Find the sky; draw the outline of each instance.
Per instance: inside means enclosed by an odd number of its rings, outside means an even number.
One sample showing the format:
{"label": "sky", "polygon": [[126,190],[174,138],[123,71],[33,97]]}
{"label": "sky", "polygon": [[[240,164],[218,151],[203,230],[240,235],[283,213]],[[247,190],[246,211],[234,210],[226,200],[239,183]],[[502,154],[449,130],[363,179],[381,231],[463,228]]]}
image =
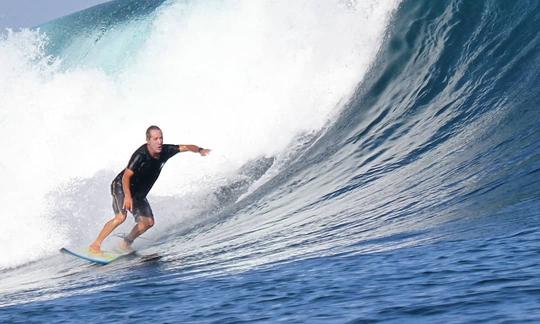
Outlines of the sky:
{"label": "sky", "polygon": [[8,27],[12,28],[31,27],[87,8],[98,4],[110,1],[111,0],[0,0],[0,30]]}

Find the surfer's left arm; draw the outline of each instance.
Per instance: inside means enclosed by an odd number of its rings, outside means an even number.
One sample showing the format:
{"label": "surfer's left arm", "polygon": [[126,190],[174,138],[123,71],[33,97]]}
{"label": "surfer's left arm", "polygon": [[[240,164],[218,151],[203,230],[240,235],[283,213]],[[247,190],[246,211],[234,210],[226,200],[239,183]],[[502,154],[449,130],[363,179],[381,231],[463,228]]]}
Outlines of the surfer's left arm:
{"label": "surfer's left arm", "polygon": [[190,145],[192,144],[185,145],[187,144],[183,144],[179,145],[179,151],[181,152],[190,151],[195,153],[199,153],[201,156],[205,156],[209,154],[211,150],[209,149],[205,149],[196,145]]}

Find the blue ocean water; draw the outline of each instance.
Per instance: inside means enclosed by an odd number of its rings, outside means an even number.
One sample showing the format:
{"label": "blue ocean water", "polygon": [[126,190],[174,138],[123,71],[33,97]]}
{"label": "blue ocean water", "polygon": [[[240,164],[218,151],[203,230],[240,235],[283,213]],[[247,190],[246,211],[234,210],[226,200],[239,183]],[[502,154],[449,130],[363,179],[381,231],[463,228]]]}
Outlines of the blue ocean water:
{"label": "blue ocean water", "polygon": [[[194,213],[195,220],[164,223],[151,242],[140,243],[137,255],[101,268],[58,254],[47,254],[0,270],[0,322],[119,322],[200,323],[285,322],[290,323],[447,322],[540,322],[540,143],[538,97],[540,61],[540,1],[455,1],[404,0],[393,11],[377,54],[341,109],[323,127],[299,136],[284,159],[282,153],[264,156],[243,164],[235,178],[211,188],[212,206]],[[63,59],[58,70],[67,71],[82,67],[101,69],[116,78],[131,61],[130,52],[149,41],[142,31],[154,28],[153,14],[174,9],[174,2],[115,1],[42,26],[49,38],[45,52]],[[95,230],[84,223],[87,218],[65,219],[62,213],[83,214],[93,202],[95,188],[106,187],[114,174],[105,170],[73,187],[55,193],[70,202],[54,209],[61,224]],[[180,203],[175,195],[153,198],[163,217]],[[116,44],[106,55],[95,44]],[[198,209],[199,195],[182,208]],[[124,22],[143,21],[134,28],[121,28]],[[106,214],[108,206],[91,205]],[[100,26],[115,33],[96,33]],[[114,43],[120,29],[121,44]]]}

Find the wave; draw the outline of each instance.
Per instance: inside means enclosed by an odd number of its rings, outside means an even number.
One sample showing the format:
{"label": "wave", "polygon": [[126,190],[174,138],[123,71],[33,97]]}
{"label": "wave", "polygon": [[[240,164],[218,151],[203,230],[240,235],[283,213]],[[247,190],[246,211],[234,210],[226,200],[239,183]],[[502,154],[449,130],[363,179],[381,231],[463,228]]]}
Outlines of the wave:
{"label": "wave", "polygon": [[539,6],[504,4],[494,1],[474,2],[453,1],[442,3],[403,1],[392,20],[388,33],[374,62],[336,117],[289,157],[285,165],[261,184],[219,214],[220,224],[199,229],[186,238],[174,239],[170,253],[172,260],[187,247],[205,254],[216,268],[236,269],[275,262],[283,262],[329,254],[368,253],[437,241],[503,235],[537,223],[538,193],[540,189],[536,175],[540,169],[538,123],[540,117],[536,108],[539,102],[535,89],[538,82],[539,38],[534,27],[540,16]]}
{"label": "wave", "polygon": [[199,272],[228,270],[325,254],[366,253],[440,240],[521,230],[538,220],[539,121],[537,91],[540,42],[536,30],[540,9],[533,3],[514,4],[491,1],[433,3],[427,0],[395,2],[294,2],[255,3],[248,1],[195,3],[169,1],[150,6],[145,1],[116,1],[46,24],[38,29],[6,33],[0,47],[0,73],[0,86],[8,94],[0,99],[0,109],[7,136],[1,140],[6,152],[17,152],[17,158],[1,161],[0,168],[5,185],[2,197],[7,229],[0,241],[12,253],[0,259],[0,267],[14,267],[53,253],[61,246],[87,244],[110,214],[108,183],[144,139],[142,132],[151,123],[163,127],[166,140],[197,144],[214,149],[211,159],[185,154],[168,162],[151,198],[158,224],[147,234],[153,247],[160,250],[170,267],[196,264]]}
{"label": "wave", "polygon": [[[4,185],[0,202],[7,216],[1,243],[9,253],[0,258],[0,268],[14,267],[55,253],[60,246],[87,244],[106,219],[111,217],[108,183],[125,164],[132,151],[144,141],[144,129],[151,124],[159,124],[164,131],[166,142],[194,143],[213,149],[212,158],[203,158],[186,154],[169,162],[152,193],[158,221],[162,227],[149,234],[151,238],[158,238],[208,213],[217,213],[259,194],[266,184],[285,167],[294,146],[302,150],[306,137],[313,141],[339,114],[375,59],[392,13],[397,7],[398,1],[376,2],[339,1],[316,3],[310,1],[259,3],[248,1],[221,2],[157,1],[123,1],[117,0],[44,24],[36,29],[4,32],[0,41],[0,87],[4,92],[0,104],[4,132],[11,135],[2,138],[1,145],[11,157],[1,161],[0,170]],[[264,171],[246,176],[242,171],[252,161],[261,161]]]}

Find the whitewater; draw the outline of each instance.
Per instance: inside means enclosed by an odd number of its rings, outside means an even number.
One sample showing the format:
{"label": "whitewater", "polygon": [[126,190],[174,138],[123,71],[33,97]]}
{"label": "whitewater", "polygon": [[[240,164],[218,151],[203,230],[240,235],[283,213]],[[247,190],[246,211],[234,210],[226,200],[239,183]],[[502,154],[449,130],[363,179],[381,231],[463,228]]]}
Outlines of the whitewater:
{"label": "whitewater", "polygon": [[[0,140],[4,153],[0,162],[2,221],[0,268],[0,322],[116,322],[153,320],[157,322],[465,322],[539,321],[539,248],[540,141],[538,103],[540,40],[536,31],[540,17],[540,3],[533,1],[388,1],[164,1],[116,0],[28,29],[0,32],[0,119],[4,133]],[[156,225],[134,244],[138,255],[101,267],[60,254],[60,247],[88,245],[112,214],[109,184],[144,140],[144,129],[154,123],[163,129],[165,143],[199,145],[213,150],[208,158],[184,152],[169,160],[149,197],[156,219]],[[115,234],[126,233],[134,223],[130,217]],[[105,247],[115,246],[120,238],[112,236]]]}

